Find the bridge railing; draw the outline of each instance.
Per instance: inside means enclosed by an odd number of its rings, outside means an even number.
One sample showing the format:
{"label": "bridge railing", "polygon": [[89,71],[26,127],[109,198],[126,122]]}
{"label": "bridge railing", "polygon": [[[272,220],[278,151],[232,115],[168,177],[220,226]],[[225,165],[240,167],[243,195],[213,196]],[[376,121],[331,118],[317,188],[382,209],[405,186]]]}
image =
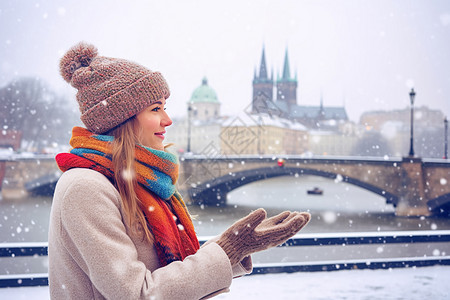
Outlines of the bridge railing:
{"label": "bridge railing", "polygon": [[[450,265],[450,256],[445,254],[450,252],[450,230],[443,230],[439,231],[409,231],[387,232],[371,232],[312,234],[301,234],[295,236],[279,247],[253,255],[255,274],[290,272],[333,271],[349,269],[380,269],[410,267],[420,267],[438,265]],[[47,257],[48,243],[6,243],[0,244],[0,259],[24,257]],[[48,273],[27,273],[25,274],[8,274],[0,275],[0,288],[10,287],[41,286],[48,285]],[[376,257],[370,256],[370,252],[367,247],[374,247],[379,256],[381,247],[396,246],[400,246],[400,251],[389,252],[387,256]],[[343,248],[345,253],[349,254],[352,247],[358,247],[356,252],[361,253],[360,257],[345,257],[340,259],[334,256],[336,249]],[[264,261],[263,252],[270,253],[271,250],[274,254],[270,262]],[[325,255],[321,257],[313,256],[312,252],[317,253],[316,249],[321,249]],[[211,237],[200,237],[201,245]],[[295,261],[286,261],[287,252]],[[431,253],[427,254],[423,249],[432,249]],[[417,251],[410,251],[414,246],[419,247]],[[275,251],[284,251],[281,254]],[[273,257],[278,260],[274,262]],[[283,261],[278,261],[283,257]],[[315,247],[314,251],[311,247]],[[296,257],[300,254],[300,258]]]}

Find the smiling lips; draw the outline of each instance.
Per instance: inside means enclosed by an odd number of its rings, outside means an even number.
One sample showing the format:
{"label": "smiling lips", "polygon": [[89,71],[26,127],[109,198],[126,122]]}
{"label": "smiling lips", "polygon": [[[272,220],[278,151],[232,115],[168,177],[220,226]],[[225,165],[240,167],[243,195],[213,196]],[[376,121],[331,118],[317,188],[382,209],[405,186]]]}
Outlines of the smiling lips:
{"label": "smiling lips", "polygon": [[164,134],[167,132],[163,131],[162,132],[158,132],[154,134],[162,139],[164,139]]}

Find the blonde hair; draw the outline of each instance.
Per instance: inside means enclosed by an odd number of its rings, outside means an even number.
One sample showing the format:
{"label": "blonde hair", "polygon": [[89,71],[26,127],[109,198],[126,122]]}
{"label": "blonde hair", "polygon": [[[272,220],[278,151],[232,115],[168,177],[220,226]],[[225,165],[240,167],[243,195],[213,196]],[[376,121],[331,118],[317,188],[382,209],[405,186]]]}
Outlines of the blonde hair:
{"label": "blonde hair", "polygon": [[135,146],[138,141],[138,138],[135,133],[134,128],[137,118],[133,117],[120,125],[112,129],[108,134],[113,135],[114,139],[112,146],[112,162],[114,170],[114,178],[115,185],[122,199],[125,217],[134,231],[139,232],[140,227],[143,231],[143,240],[152,241],[153,237],[148,227],[146,219],[143,210],[143,205],[136,195],[137,182],[135,174]]}

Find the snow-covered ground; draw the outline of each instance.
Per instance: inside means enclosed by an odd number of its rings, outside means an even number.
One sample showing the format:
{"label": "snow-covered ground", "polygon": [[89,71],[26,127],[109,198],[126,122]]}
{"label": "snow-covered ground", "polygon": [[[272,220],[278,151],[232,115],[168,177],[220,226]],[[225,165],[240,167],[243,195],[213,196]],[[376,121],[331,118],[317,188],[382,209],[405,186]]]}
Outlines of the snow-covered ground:
{"label": "snow-covered ground", "polygon": [[331,272],[303,272],[288,274],[274,274],[249,276],[236,279],[232,284],[230,293],[220,296],[216,299],[309,299],[318,300],[339,299],[433,299],[450,299],[450,290],[448,286],[448,278],[450,278],[450,267],[444,266],[436,266],[434,267],[393,269],[389,270],[350,270]]}
{"label": "snow-covered ground", "polygon": [[[450,299],[450,290],[448,286],[448,278],[450,278],[450,266],[435,266],[434,267],[408,268],[385,270],[350,270],[330,272],[303,272],[288,274],[284,273],[280,274],[253,275],[239,278],[234,280],[229,293],[218,296],[214,299],[243,299],[247,300],[258,299],[311,299],[315,300],[342,299],[431,299],[435,300],[442,299]],[[33,299],[39,300],[49,299],[48,287],[25,287],[23,288],[14,288],[0,289],[0,299],[10,300]]]}

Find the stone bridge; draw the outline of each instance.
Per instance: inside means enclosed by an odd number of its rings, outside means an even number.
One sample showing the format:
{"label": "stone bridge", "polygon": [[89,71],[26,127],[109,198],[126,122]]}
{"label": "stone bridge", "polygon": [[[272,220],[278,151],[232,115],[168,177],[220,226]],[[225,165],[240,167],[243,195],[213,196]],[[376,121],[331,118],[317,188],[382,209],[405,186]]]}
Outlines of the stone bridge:
{"label": "stone bridge", "polygon": [[[282,176],[315,175],[355,185],[384,197],[387,203],[393,204],[398,216],[426,216],[434,214],[441,214],[450,215],[450,161],[446,160],[412,158],[384,159],[380,158],[336,157],[322,157],[306,158],[299,156],[226,156],[217,155],[216,157],[208,156],[180,156],[180,177],[178,183],[178,188],[187,200],[197,204],[216,205],[225,205],[227,200],[227,193],[243,185],[260,180]],[[52,192],[55,184],[61,173],[57,168],[53,156],[43,155],[44,156],[0,158],[0,184],[3,183],[3,192],[1,184],[0,191],[9,196],[15,195],[22,196],[31,193]]]}
{"label": "stone bridge", "polygon": [[443,213],[448,214],[450,210],[450,162],[445,160],[423,160],[419,158],[401,158],[395,159],[344,157],[305,158],[298,156],[219,156],[215,157],[199,156],[185,156],[180,158],[181,167],[180,171],[179,188],[184,194],[190,196],[190,200],[198,204],[217,205],[226,205],[227,193],[239,187],[252,182],[280,176],[312,175],[324,177],[355,185],[384,197],[387,203],[393,204],[398,216],[426,216]]}

